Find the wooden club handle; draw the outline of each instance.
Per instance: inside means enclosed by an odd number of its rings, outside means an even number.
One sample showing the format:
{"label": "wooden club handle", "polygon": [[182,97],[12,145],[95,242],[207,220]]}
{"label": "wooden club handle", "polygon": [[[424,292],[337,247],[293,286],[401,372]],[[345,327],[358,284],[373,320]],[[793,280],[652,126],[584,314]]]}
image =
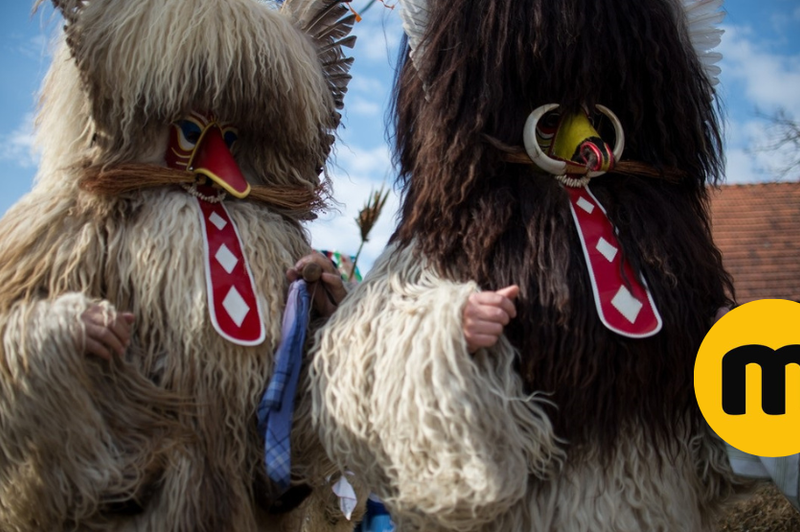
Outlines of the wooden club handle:
{"label": "wooden club handle", "polygon": [[301,273],[304,280],[308,283],[312,283],[317,281],[320,279],[322,272],[321,266],[317,264],[312,262],[305,265]]}

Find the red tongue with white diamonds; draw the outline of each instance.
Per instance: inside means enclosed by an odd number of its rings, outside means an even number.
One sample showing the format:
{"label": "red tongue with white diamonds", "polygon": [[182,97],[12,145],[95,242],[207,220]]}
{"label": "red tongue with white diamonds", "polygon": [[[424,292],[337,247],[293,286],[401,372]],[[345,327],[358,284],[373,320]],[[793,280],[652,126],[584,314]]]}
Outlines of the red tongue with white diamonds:
{"label": "red tongue with white diamonds", "polygon": [[645,338],[656,334],[661,330],[662,321],[651,295],[643,280],[638,278],[627,260],[623,260],[615,229],[606,214],[605,210],[587,187],[580,188],[566,187],[569,193],[571,211],[579,233],[584,254],[589,271],[596,306],[602,322],[611,330],[621,335],[634,338]]}
{"label": "red tongue with white diamonds", "polygon": [[213,326],[221,336],[236,344],[249,346],[258,345],[264,341],[266,332],[263,323],[261,310],[256,297],[255,285],[236,226],[222,203],[213,203],[197,198],[200,211],[204,240],[204,253],[209,309]]}

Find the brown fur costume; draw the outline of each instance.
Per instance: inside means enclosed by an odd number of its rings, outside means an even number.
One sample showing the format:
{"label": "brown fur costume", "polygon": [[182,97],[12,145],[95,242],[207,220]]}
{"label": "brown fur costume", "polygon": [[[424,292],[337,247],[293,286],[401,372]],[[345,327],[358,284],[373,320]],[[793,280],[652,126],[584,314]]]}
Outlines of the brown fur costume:
{"label": "brown fur costume", "polygon": [[[255,409],[271,375],[287,288],[285,271],[311,249],[301,225],[325,199],[326,181],[319,179],[338,121],[350,61],[341,54],[353,20],[339,1],[287,0],[280,12],[275,5],[251,0],[181,0],[103,1],[55,0],[66,21],[65,34],[46,78],[37,125],[43,157],[34,190],[13,207],[0,223],[0,467],[0,529],[11,532],[48,530],[211,531],[301,530],[303,518],[284,519],[268,512],[277,495],[264,474],[263,440],[256,431]],[[241,236],[265,318],[266,341],[246,348],[226,341],[211,327],[207,300],[202,238],[196,200],[175,184],[187,175],[163,169],[169,124],[194,109],[209,110],[240,129],[233,155],[255,192],[250,198],[225,202]],[[124,357],[108,361],[84,355],[80,315],[97,302],[111,314],[118,310],[135,313],[133,335]],[[293,437],[293,479],[329,491],[325,478],[337,470],[325,457],[304,417],[309,408],[300,401]],[[312,516],[321,529],[335,529],[336,520]],[[320,490],[318,498],[326,502],[330,494]]]}
{"label": "brown fur costume", "polygon": [[[398,76],[395,101],[397,152],[405,198],[393,245],[318,338],[314,372],[316,420],[332,456],[366,473],[392,508],[401,530],[421,529],[547,531],[709,530],[720,502],[736,488],[723,448],[704,425],[692,392],[694,357],[718,307],[732,303],[733,287],[710,236],[706,184],[718,182],[723,158],[712,84],[692,46],[686,17],[678,0],[626,0],[430,1],[426,29]],[[585,263],[563,185],[531,165],[515,163],[525,121],[533,109],[550,102],[572,111],[602,103],[620,117],[627,141],[624,157],[630,171],[596,177],[590,185],[615,225],[624,255],[647,281],[663,318],[663,331],[648,339],[627,339],[605,328],[597,315]],[[467,295],[477,289],[495,289],[518,284],[517,313],[498,345],[469,357],[461,328],[461,314]]]}

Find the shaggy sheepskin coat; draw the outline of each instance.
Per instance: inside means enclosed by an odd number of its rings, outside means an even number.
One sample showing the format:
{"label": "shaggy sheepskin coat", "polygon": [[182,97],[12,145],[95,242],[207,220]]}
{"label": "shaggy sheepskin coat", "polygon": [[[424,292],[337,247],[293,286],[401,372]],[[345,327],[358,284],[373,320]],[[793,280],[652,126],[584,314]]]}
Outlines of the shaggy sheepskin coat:
{"label": "shaggy sheepskin coat", "polygon": [[[3,226],[14,235],[29,229],[21,222],[27,213],[61,212],[61,221],[43,229],[36,245],[47,251],[36,266],[46,274],[31,290],[31,297],[16,301],[2,314],[4,360],[2,405],[3,443],[1,524],[11,530],[88,530],[89,525],[106,530],[263,530],[269,521],[256,503],[259,497],[268,506],[268,492],[253,489],[263,477],[263,441],[254,429],[255,408],[271,373],[286,289],[285,270],[309,249],[301,231],[280,217],[246,202],[228,208],[242,235],[265,315],[270,317],[265,344],[253,348],[230,345],[209,325],[206,297],[200,221],[193,198],[180,190],[161,190],[106,204],[83,198],[71,203],[44,191],[33,192],[8,213]],[[134,333],[124,358],[110,363],[85,355],[75,340],[80,314],[96,303],[103,303],[109,311],[127,309],[136,315]]]}
{"label": "shaggy sheepskin coat", "polygon": [[712,531],[715,511],[734,481],[723,443],[708,430],[698,434],[675,434],[672,449],[649,440],[642,427],[628,426],[607,462],[600,461],[601,449],[590,446],[567,452],[565,442],[556,437],[545,406],[548,400],[543,394],[527,395],[515,366],[518,353],[503,336],[495,347],[468,354],[462,330],[462,309],[469,295],[479,289],[474,282],[455,282],[442,278],[409,250],[388,249],[317,337],[312,385],[316,420],[329,452],[361,474],[389,506],[399,531],[415,530],[596,532],[675,531]]}
{"label": "shaggy sheepskin coat", "polygon": [[[733,303],[733,286],[711,237],[707,186],[719,182],[724,159],[714,89],[716,54],[708,52],[719,40],[720,0],[402,0],[408,43],[395,87],[395,151],[403,200],[392,245],[317,336],[311,378],[315,421],[330,456],[359,473],[387,504],[400,531],[519,532],[712,532],[719,507],[739,488],[722,444],[705,424],[694,397],[693,370],[696,353],[719,308]],[[614,229],[616,251],[646,283],[662,319],[661,329],[633,338],[615,333],[600,318],[567,187],[581,186],[580,172],[565,169],[567,159],[589,173],[592,159],[574,145],[561,155],[562,164],[546,166],[529,145],[543,146],[571,123],[565,116],[581,112],[592,119],[597,132],[579,138],[598,138],[609,145],[624,143],[607,173],[587,174],[588,185]],[[469,295],[479,290],[495,292],[516,285],[515,312],[492,347],[468,353],[463,318]],[[523,132],[538,110],[541,118],[536,140]],[[603,118],[605,108],[616,116],[614,130]]]}
{"label": "shaggy sheepskin coat", "polygon": [[[37,125],[42,158],[35,188],[0,220],[0,495],[0,530],[7,532],[62,531],[199,531],[333,530],[340,521],[349,529],[326,480],[336,469],[320,447],[307,419],[309,407],[299,395],[292,438],[293,481],[323,490],[290,516],[270,513],[279,494],[264,474],[264,440],[256,430],[256,408],[272,374],[287,291],[286,270],[312,249],[300,223],[320,204],[321,172],[338,119],[335,107],[340,101],[321,65],[343,59],[333,40],[347,36],[352,19],[324,37],[328,56],[319,55],[314,36],[327,30],[317,16],[326,11],[338,21],[347,10],[337,2],[285,2],[308,10],[290,18],[268,3],[245,0],[96,2],[54,2],[66,19],[66,29],[45,82]],[[164,161],[170,124],[195,109],[209,110],[238,127],[239,139],[232,152],[249,183],[270,192],[283,187],[309,199],[299,208],[257,200],[228,198],[223,202],[239,232],[252,275],[267,337],[259,346],[241,346],[225,340],[210,324],[199,200],[177,185],[141,186]],[[136,317],[125,355],[107,360],[85,354],[81,314],[97,303],[111,315],[127,310]],[[123,167],[129,186],[118,188],[114,176],[105,181],[115,192],[98,192],[85,185],[99,176]],[[317,18],[318,28],[303,34],[303,20]]]}

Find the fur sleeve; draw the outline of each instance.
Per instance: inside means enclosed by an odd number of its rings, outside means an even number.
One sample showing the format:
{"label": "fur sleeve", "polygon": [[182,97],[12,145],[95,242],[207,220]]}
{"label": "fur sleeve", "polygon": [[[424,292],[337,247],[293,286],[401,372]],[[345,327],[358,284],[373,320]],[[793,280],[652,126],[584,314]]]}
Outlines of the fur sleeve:
{"label": "fur sleeve", "polygon": [[468,355],[462,329],[462,311],[469,294],[477,290],[475,283],[459,284],[440,279],[408,252],[388,251],[363,283],[345,301],[316,339],[311,385],[314,403],[314,418],[328,452],[340,466],[358,470],[401,520],[434,519],[440,527],[467,531],[494,520],[522,498],[531,477],[545,477],[559,461],[561,454],[540,399],[523,395],[521,382],[514,370],[514,351],[503,337],[495,348]]}
{"label": "fur sleeve", "polygon": [[147,404],[147,382],[118,359],[111,364],[83,354],[75,339],[80,337],[80,314],[96,301],[78,293],[68,293],[55,299],[15,303],[0,319],[1,350],[0,373],[0,523],[11,525],[13,530],[53,529],[61,527],[64,517],[77,521],[102,509],[103,505],[137,498],[142,485],[157,469],[157,454],[147,439],[164,428],[155,415],[161,410],[157,396]]}

